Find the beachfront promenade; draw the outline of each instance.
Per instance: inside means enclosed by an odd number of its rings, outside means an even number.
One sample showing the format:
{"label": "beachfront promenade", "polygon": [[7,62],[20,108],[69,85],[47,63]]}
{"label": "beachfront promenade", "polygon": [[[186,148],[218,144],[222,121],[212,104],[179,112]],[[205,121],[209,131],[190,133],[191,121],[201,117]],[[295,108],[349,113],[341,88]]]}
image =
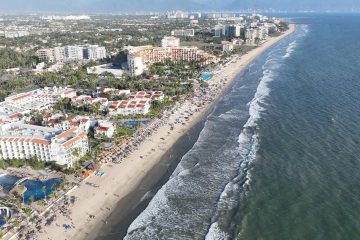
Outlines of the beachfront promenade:
{"label": "beachfront promenade", "polygon": [[[145,176],[159,161],[165,152],[173,146],[175,142],[204,117],[231,84],[238,74],[250,63],[263,52],[281,39],[294,31],[294,25],[290,25],[290,30],[280,36],[269,40],[240,58],[234,57],[232,61],[219,69],[213,79],[208,82],[209,87],[199,91],[177,103],[174,108],[165,112],[162,118],[154,121],[149,126],[137,133],[129,142],[117,147],[115,151],[104,159],[105,164],[100,169],[105,173],[103,177],[92,175],[85,180],[75,189],[53,207],[45,215],[53,218],[51,224],[44,224],[35,239],[91,239],[95,237],[95,233],[107,222],[107,218],[118,202],[130,193],[135,190]],[[29,227],[32,227],[30,222]]]}

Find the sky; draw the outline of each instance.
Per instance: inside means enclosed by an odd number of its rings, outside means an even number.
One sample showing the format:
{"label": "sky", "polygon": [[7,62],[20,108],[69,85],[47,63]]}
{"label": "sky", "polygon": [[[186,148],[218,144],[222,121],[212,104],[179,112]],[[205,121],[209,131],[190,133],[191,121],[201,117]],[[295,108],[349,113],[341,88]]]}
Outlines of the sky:
{"label": "sky", "polygon": [[179,9],[182,10],[229,10],[233,11],[247,9],[260,9],[265,10],[272,9],[286,11],[343,11],[360,10],[360,0],[1,0],[0,7],[0,12],[84,12],[111,12],[144,11],[162,11]]}

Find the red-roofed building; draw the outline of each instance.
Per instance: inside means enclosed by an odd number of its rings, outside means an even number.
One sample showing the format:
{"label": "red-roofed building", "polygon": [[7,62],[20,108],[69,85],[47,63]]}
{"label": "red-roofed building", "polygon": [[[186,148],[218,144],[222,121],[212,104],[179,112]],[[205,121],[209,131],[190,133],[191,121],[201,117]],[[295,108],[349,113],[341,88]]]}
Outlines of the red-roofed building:
{"label": "red-roofed building", "polygon": [[[56,129],[19,123],[7,123],[1,127],[0,142],[0,159],[29,159],[35,157],[41,161],[54,161],[61,165],[65,165],[69,167],[73,167],[73,164],[81,157],[85,155],[88,150],[88,144],[86,132],[81,131],[77,128],[73,128],[61,133]],[[75,150],[78,154],[73,154]]]}
{"label": "red-roofed building", "polygon": [[95,137],[100,138],[103,136],[105,136],[111,138],[113,135],[115,131],[115,128],[113,123],[108,121],[103,120],[99,120],[101,121],[98,121],[98,127],[95,128]]}

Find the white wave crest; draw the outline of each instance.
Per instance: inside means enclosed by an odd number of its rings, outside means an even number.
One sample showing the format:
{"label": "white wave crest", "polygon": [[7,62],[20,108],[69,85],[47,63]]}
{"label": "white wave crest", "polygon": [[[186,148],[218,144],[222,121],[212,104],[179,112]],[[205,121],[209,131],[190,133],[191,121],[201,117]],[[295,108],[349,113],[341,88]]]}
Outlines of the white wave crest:
{"label": "white wave crest", "polygon": [[[163,206],[167,205],[167,198],[165,194],[165,186],[163,186],[156,194],[152,200],[150,202],[148,207],[146,211],[144,211],[132,222],[127,231],[128,233],[125,237],[124,239],[127,240],[133,239],[132,235],[131,237],[131,232],[135,231],[142,228],[144,225],[145,227],[150,220],[151,222],[152,216],[157,216],[161,210]],[[148,236],[152,236],[156,235],[156,234],[153,229],[149,228],[145,228],[147,229],[143,231],[143,235]]]}
{"label": "white wave crest", "polygon": [[226,233],[221,230],[218,225],[218,223],[213,223],[210,228],[208,233],[205,238],[205,240],[225,240],[230,239],[230,236]]}
{"label": "white wave crest", "polygon": [[[258,135],[256,131],[257,126],[257,122],[261,117],[261,113],[265,110],[262,106],[265,102],[265,98],[269,95],[270,91],[268,84],[270,82],[274,79],[274,74],[271,68],[264,68],[262,77],[260,81],[253,99],[248,103],[249,107],[249,117],[243,128],[238,140],[239,146],[239,150],[241,158],[240,163],[240,167],[238,175],[227,184],[220,196],[217,206],[217,212],[214,216],[210,227],[205,239],[208,240],[226,240],[231,238],[227,234],[219,228],[218,220],[223,211],[229,210],[236,207],[238,196],[237,194],[241,194],[250,184],[250,173],[248,172],[249,166],[256,158],[259,142]],[[269,57],[264,65],[273,64],[279,64],[273,59]]]}
{"label": "white wave crest", "polygon": [[290,57],[293,52],[294,52],[297,45],[297,41],[296,40],[294,41],[293,42],[289,44],[288,48],[286,50],[286,54],[282,57],[284,58],[286,58]]}

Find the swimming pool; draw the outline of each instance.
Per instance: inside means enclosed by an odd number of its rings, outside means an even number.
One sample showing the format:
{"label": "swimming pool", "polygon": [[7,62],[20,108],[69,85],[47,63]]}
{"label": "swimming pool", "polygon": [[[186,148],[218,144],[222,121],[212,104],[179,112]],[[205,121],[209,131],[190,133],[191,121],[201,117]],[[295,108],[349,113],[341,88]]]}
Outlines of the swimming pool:
{"label": "swimming pool", "polygon": [[5,207],[1,207],[0,210],[0,226],[3,226],[6,222],[5,220],[5,216],[7,216],[9,221],[11,218],[11,212],[9,208]]}
{"label": "swimming pool", "polygon": [[150,121],[148,120],[130,120],[125,122],[124,123],[124,124],[131,128],[133,128],[141,126],[147,126],[145,125],[149,124]]}
{"label": "swimming pool", "polygon": [[213,73],[209,72],[206,72],[201,75],[201,76],[204,81],[208,81],[209,80],[213,77]]}
{"label": "swimming pool", "polygon": [[[25,186],[27,190],[24,194],[24,199],[25,203],[29,203],[32,196],[34,197],[34,201],[36,201],[44,198],[44,194],[47,196],[51,194],[52,193],[52,189],[59,187],[62,182],[62,180],[58,178],[54,178],[46,181],[41,181],[27,180],[20,184],[24,186]],[[43,191],[43,186],[47,187],[46,188],[45,193]]]}
{"label": "swimming pool", "polygon": [[[19,184],[25,186],[27,190],[24,194],[24,202],[29,204],[31,196],[34,196],[34,200],[36,201],[44,198],[44,193],[42,190],[43,186],[47,187],[46,188],[45,195],[47,196],[51,194],[53,188],[57,188],[62,182],[62,180],[58,178],[54,178],[46,181],[26,180]],[[4,176],[0,176],[0,184],[3,188],[6,193],[7,193],[13,188],[15,184],[15,183],[21,178],[9,175],[2,175]]]}

